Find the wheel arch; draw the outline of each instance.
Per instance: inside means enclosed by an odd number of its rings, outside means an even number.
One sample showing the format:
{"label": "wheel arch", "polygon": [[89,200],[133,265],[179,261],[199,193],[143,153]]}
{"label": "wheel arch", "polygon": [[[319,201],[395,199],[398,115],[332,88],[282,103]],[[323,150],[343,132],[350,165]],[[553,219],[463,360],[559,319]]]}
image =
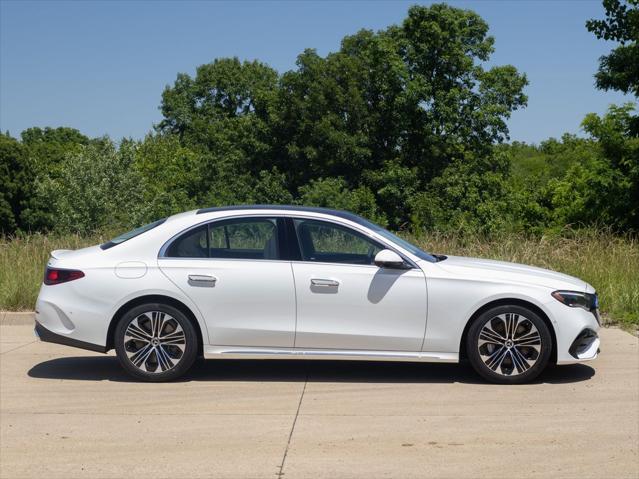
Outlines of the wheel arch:
{"label": "wheel arch", "polygon": [[461,362],[467,359],[466,342],[466,338],[471,325],[480,315],[489,309],[500,306],[509,305],[515,305],[527,308],[539,315],[545,323],[549,329],[552,340],[552,351],[550,361],[553,364],[557,362],[557,342],[555,329],[549,317],[540,307],[529,301],[517,298],[501,298],[489,302],[483,305],[475,311],[467,321],[463,330],[460,341],[459,350],[459,358]]}
{"label": "wheel arch", "polygon": [[114,337],[116,326],[125,313],[132,308],[145,303],[163,303],[174,307],[182,312],[191,322],[196,329],[198,340],[198,356],[203,355],[203,342],[204,340],[201,327],[194,313],[189,307],[179,300],[169,296],[158,294],[148,294],[131,299],[122,305],[115,313],[111,319],[108,328],[106,350],[114,349]]}

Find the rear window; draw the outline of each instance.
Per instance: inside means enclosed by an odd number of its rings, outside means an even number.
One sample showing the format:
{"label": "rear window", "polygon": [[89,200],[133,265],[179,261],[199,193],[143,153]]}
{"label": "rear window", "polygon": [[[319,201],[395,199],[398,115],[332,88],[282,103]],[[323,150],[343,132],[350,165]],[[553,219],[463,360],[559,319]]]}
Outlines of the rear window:
{"label": "rear window", "polygon": [[128,232],[124,233],[109,241],[101,245],[100,244],[101,249],[105,250],[122,243],[130,239],[140,235],[162,224],[166,221],[166,217],[162,219],[137,228]]}

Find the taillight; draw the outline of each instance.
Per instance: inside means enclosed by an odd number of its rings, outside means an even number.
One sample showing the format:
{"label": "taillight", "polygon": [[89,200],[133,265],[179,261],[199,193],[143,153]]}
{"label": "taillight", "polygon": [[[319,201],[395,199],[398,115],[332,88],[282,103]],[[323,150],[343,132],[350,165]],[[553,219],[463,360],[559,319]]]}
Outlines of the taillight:
{"label": "taillight", "polygon": [[79,270],[61,269],[48,267],[45,272],[44,280],[44,284],[49,285],[54,285],[79,279],[85,276],[83,272]]}

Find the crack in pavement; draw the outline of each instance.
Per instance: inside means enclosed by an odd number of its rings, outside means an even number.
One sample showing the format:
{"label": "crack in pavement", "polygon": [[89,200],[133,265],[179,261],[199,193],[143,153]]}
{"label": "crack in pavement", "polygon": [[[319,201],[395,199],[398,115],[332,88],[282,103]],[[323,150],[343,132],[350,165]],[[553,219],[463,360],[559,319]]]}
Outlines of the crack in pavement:
{"label": "crack in pavement", "polygon": [[39,340],[34,340],[34,341],[24,344],[21,345],[9,350],[0,353],[0,355],[3,355],[21,348],[28,346],[37,342]]}
{"label": "crack in pavement", "polygon": [[307,371],[304,384],[296,412],[289,435],[287,443],[279,469],[279,471],[276,475],[280,478],[284,475],[283,471],[290,446],[293,434],[299,414],[302,402],[305,392],[308,381],[309,376]]}
{"label": "crack in pavement", "polygon": [[286,417],[291,415],[287,413],[216,413],[152,413],[140,412],[122,413],[118,412],[112,413],[100,413],[93,411],[78,412],[74,411],[29,411],[1,410],[3,415],[28,416],[35,416],[39,415],[44,416],[66,415],[73,416],[110,416],[133,417],[152,417],[156,416],[167,417],[212,417],[217,416],[240,417],[252,416],[261,417]]}

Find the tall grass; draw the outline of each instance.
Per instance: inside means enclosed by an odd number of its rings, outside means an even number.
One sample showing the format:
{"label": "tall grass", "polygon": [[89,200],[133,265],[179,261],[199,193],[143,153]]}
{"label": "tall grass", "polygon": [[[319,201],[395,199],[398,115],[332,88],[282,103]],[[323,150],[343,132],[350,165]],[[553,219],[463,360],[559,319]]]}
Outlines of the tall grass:
{"label": "tall grass", "polygon": [[23,235],[12,237],[0,237],[0,310],[18,311],[34,309],[36,299],[43,277],[45,267],[51,251],[58,249],[77,249],[107,241],[101,236],[84,237],[77,235],[45,235],[39,234]]}
{"label": "tall grass", "polygon": [[[426,250],[437,253],[497,259],[544,267],[576,276],[592,284],[598,291],[605,320],[609,323],[619,323],[627,327],[639,327],[639,242],[637,238],[615,235],[607,231],[581,230],[564,232],[560,235],[533,237],[520,234],[508,234],[491,239],[438,233],[431,233],[409,238]],[[88,237],[33,234],[15,237],[0,238],[0,310],[33,310],[45,267],[50,251],[57,249],[75,249],[103,242],[106,238],[99,235]]]}

